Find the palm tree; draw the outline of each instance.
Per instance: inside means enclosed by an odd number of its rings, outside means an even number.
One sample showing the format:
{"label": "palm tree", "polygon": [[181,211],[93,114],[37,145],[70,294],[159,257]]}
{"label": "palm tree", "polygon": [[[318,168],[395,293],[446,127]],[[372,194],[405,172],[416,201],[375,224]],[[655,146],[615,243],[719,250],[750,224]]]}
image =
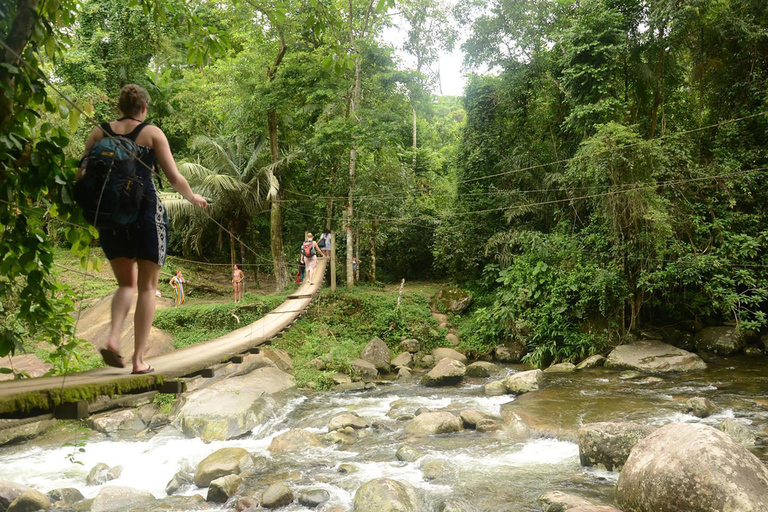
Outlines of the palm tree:
{"label": "palm tree", "polygon": [[[230,234],[231,261],[235,262],[235,238],[241,239],[249,228],[253,219],[271,199],[277,196],[279,186],[274,170],[284,163],[287,157],[274,164],[260,166],[260,155],[266,148],[263,138],[251,143],[240,137],[233,138],[198,136],[192,140],[190,147],[198,156],[198,161],[181,163],[179,170],[188,180],[193,188],[212,203],[204,212],[194,207],[177,193],[162,193],[161,197],[175,223],[183,221],[193,228],[184,230],[188,242],[200,253],[202,248],[203,236],[206,227],[215,222],[219,227],[219,242],[223,225]],[[241,259],[245,256],[242,240],[240,244]]]}

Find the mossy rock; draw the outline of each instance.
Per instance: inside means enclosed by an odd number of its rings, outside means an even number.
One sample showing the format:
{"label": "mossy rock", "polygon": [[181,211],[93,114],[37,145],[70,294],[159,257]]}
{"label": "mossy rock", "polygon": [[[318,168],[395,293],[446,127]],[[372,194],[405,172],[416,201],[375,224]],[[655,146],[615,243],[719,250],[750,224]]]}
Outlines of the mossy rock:
{"label": "mossy rock", "polygon": [[433,298],[432,302],[433,306],[442,311],[449,312],[455,314],[462,314],[471,304],[473,299],[472,295],[456,287],[446,286],[438,291]]}

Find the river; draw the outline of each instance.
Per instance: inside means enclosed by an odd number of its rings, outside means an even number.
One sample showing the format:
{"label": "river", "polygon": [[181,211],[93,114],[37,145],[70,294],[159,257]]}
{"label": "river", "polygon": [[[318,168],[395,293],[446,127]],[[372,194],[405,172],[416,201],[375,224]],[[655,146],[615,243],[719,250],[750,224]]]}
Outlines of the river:
{"label": "river", "polygon": [[[264,485],[284,479],[295,493],[305,489],[326,489],[332,497],[328,505],[351,511],[355,491],[362,483],[381,476],[408,482],[421,491],[430,510],[444,498],[464,498],[484,512],[539,512],[537,497],[546,492],[558,490],[582,496],[599,503],[611,504],[618,473],[580,466],[575,434],[580,424],[599,421],[634,421],[655,426],[675,422],[702,422],[717,427],[725,418],[732,418],[758,432],[768,430],[768,359],[736,357],[708,360],[709,368],[703,372],[662,376],[660,381],[599,369],[567,374],[546,374],[543,390],[519,397],[514,405],[512,396],[486,397],[482,386],[491,379],[470,379],[454,387],[426,388],[416,382],[383,384],[370,391],[344,393],[296,391],[283,398],[274,416],[258,429],[236,440],[208,443],[183,437],[171,426],[150,437],[125,440],[93,440],[74,456],[80,465],[68,460],[73,448],[40,441],[0,448],[0,478],[28,485],[44,492],[61,487],[76,487],[87,497],[94,497],[101,487],[84,485],[89,470],[99,462],[124,467],[120,477],[106,484],[147,490],[159,499],[165,496],[165,486],[179,469],[193,472],[198,462],[220,447],[242,447],[265,462]],[[414,411],[419,408],[457,411],[472,409],[498,417],[509,406],[539,418],[542,424],[561,435],[518,441],[502,431],[480,433],[472,430],[418,439],[405,434],[405,421],[398,421],[387,415],[395,401],[399,410]],[[356,442],[273,456],[267,449],[273,437],[290,429],[304,428],[322,437],[332,417],[351,410],[371,423]],[[695,396],[710,398],[719,410],[704,420],[685,413],[684,401]],[[425,456],[413,463],[397,461],[395,453],[404,443],[423,451]],[[759,435],[755,454],[764,462],[768,459],[763,435]],[[356,472],[339,472],[340,464],[354,464]],[[311,510],[295,503],[280,510],[293,511]],[[192,487],[183,493],[206,495],[206,491]],[[522,367],[510,366],[504,372],[520,371]]]}

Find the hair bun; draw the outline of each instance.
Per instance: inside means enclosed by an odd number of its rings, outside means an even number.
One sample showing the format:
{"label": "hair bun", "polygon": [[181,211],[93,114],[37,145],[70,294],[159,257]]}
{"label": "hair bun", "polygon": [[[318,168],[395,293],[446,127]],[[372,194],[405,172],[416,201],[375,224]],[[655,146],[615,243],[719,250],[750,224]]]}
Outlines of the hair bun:
{"label": "hair bun", "polygon": [[149,96],[146,90],[141,86],[134,84],[130,84],[123,87],[120,91],[118,103],[118,108],[125,116],[136,116],[140,114],[142,109],[149,103]]}

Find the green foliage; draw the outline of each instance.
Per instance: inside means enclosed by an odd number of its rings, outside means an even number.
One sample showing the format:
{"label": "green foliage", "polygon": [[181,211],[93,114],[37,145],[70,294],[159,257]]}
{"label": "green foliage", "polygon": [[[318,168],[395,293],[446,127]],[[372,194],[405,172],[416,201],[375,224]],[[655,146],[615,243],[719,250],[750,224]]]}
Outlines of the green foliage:
{"label": "green foliage", "polygon": [[533,232],[519,232],[514,237],[514,261],[499,272],[498,285],[493,304],[474,310],[471,321],[460,330],[463,347],[476,353],[487,353],[497,344],[514,339],[528,345],[527,362],[537,367],[554,362],[577,362],[585,357],[602,349],[610,334],[617,326],[615,321],[627,292],[619,265],[604,266],[586,256],[588,252],[581,249],[577,238],[560,235],[543,235]]}
{"label": "green foliage", "polygon": [[153,399],[153,403],[159,406],[159,412],[165,414],[170,414],[178,396],[174,394],[158,393]]}
{"label": "green foliage", "polygon": [[181,348],[213,339],[239,328],[254,322],[276,307],[284,301],[287,294],[275,295],[260,297],[247,292],[243,297],[243,301],[239,304],[229,303],[190,305],[157,311],[153,325],[170,333],[174,336],[174,344],[175,348]]}
{"label": "green foliage", "polygon": [[[333,293],[324,290],[304,315],[283,337],[273,341],[275,347],[287,350],[293,359],[297,383],[303,387],[310,381],[327,390],[333,383],[332,377],[335,372],[350,373],[349,362],[359,356],[362,350],[373,337],[380,337],[393,350],[403,338],[415,338],[420,340],[423,350],[427,351],[444,343],[444,338],[431,314],[428,298],[420,293],[404,293],[399,309],[396,307],[398,292],[386,292],[367,286],[361,286],[349,291]],[[326,368],[322,373],[307,364],[316,357],[325,362]]]}

